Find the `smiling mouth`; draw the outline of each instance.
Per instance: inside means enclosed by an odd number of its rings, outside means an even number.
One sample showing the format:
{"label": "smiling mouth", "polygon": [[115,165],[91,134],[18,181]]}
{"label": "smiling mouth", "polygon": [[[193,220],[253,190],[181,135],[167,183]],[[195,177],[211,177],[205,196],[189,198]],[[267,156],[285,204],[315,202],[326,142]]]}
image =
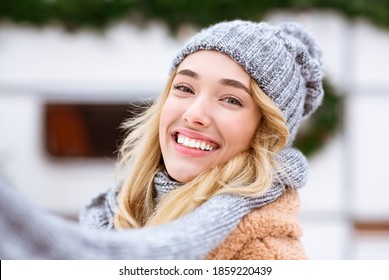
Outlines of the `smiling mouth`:
{"label": "smiling mouth", "polygon": [[220,146],[214,143],[207,141],[191,138],[177,132],[173,135],[176,142],[178,144],[185,147],[194,149],[198,149],[204,151],[212,151],[216,150],[220,148]]}

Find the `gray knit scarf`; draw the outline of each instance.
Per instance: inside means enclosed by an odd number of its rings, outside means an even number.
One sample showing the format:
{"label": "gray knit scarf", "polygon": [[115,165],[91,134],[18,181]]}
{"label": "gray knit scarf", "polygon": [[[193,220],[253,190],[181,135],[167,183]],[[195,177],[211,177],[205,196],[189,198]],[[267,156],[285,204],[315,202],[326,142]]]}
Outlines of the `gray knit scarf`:
{"label": "gray knit scarf", "polygon": [[[275,198],[282,194],[284,188],[287,187],[301,188],[305,185],[307,178],[307,172],[308,166],[305,156],[299,151],[293,148],[284,148],[278,155],[278,161],[282,167],[282,171],[277,173],[277,178],[273,183],[271,188],[267,193],[263,195],[264,204],[268,201],[264,198]],[[80,213],[80,223],[88,228],[101,229],[106,229],[110,230],[114,229],[114,218],[115,214],[118,210],[117,197],[121,187],[110,188],[107,192],[102,193],[92,200]],[[164,195],[182,185],[170,177],[165,170],[157,172],[157,173],[154,179],[155,191],[156,193],[155,200],[157,204]]]}

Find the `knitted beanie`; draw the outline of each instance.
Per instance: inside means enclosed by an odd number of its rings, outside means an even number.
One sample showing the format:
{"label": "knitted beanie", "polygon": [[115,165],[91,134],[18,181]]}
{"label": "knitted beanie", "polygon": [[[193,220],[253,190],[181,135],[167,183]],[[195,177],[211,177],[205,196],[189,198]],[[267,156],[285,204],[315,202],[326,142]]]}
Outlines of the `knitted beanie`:
{"label": "knitted beanie", "polygon": [[278,105],[284,115],[290,134],[289,146],[293,142],[302,119],[311,115],[321,103],[323,96],[322,80],[323,74],[323,65],[321,61],[321,51],[310,33],[297,23],[287,22],[272,26],[264,22],[258,23],[247,21],[236,20],[227,22],[222,22],[204,29],[187,41],[178,53],[171,68],[171,72],[183,61],[185,57],[199,50],[214,50],[224,53],[239,63],[258,84],[263,91]]}

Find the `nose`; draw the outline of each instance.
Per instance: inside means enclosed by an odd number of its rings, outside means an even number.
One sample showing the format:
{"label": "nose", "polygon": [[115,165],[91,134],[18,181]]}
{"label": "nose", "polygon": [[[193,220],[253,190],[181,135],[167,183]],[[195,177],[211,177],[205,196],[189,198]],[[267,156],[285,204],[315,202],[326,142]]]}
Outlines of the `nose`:
{"label": "nose", "polygon": [[197,98],[193,99],[190,105],[188,106],[183,115],[184,119],[186,123],[192,126],[198,126],[207,127],[211,124],[211,120],[210,113],[211,113],[210,102],[207,98],[199,96]]}

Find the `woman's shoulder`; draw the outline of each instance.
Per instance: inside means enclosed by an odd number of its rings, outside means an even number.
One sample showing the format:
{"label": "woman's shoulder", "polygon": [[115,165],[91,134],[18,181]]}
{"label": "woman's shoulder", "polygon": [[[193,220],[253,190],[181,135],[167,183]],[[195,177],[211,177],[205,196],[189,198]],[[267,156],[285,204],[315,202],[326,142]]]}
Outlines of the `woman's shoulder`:
{"label": "woman's shoulder", "polygon": [[301,202],[300,204],[300,199],[298,191],[294,188],[287,187],[281,196],[274,201],[254,211],[247,215],[248,216],[252,215],[253,216],[268,216],[266,215],[275,216],[279,216],[279,215],[287,217],[297,217],[298,211],[299,213]]}
{"label": "woman's shoulder", "polygon": [[87,228],[94,229],[105,229],[110,230],[114,229],[114,216],[117,211],[117,198],[120,187],[112,187],[104,192],[100,193],[89,201],[81,210],[79,216],[79,223],[83,226]]}
{"label": "woman's shoulder", "polygon": [[300,200],[297,190],[289,188],[276,200],[246,215],[227,239],[209,254],[208,258],[215,259],[304,259],[306,258],[303,246],[300,241],[302,234],[302,228],[298,216],[298,212],[300,208]]}
{"label": "woman's shoulder", "polygon": [[298,191],[292,188],[287,188],[281,196],[273,202],[253,211],[244,217],[239,225],[245,233],[251,228],[250,232],[258,238],[264,238],[267,236],[273,236],[277,237],[288,236],[298,238],[302,235],[302,230],[298,215],[300,208],[300,201]]}

